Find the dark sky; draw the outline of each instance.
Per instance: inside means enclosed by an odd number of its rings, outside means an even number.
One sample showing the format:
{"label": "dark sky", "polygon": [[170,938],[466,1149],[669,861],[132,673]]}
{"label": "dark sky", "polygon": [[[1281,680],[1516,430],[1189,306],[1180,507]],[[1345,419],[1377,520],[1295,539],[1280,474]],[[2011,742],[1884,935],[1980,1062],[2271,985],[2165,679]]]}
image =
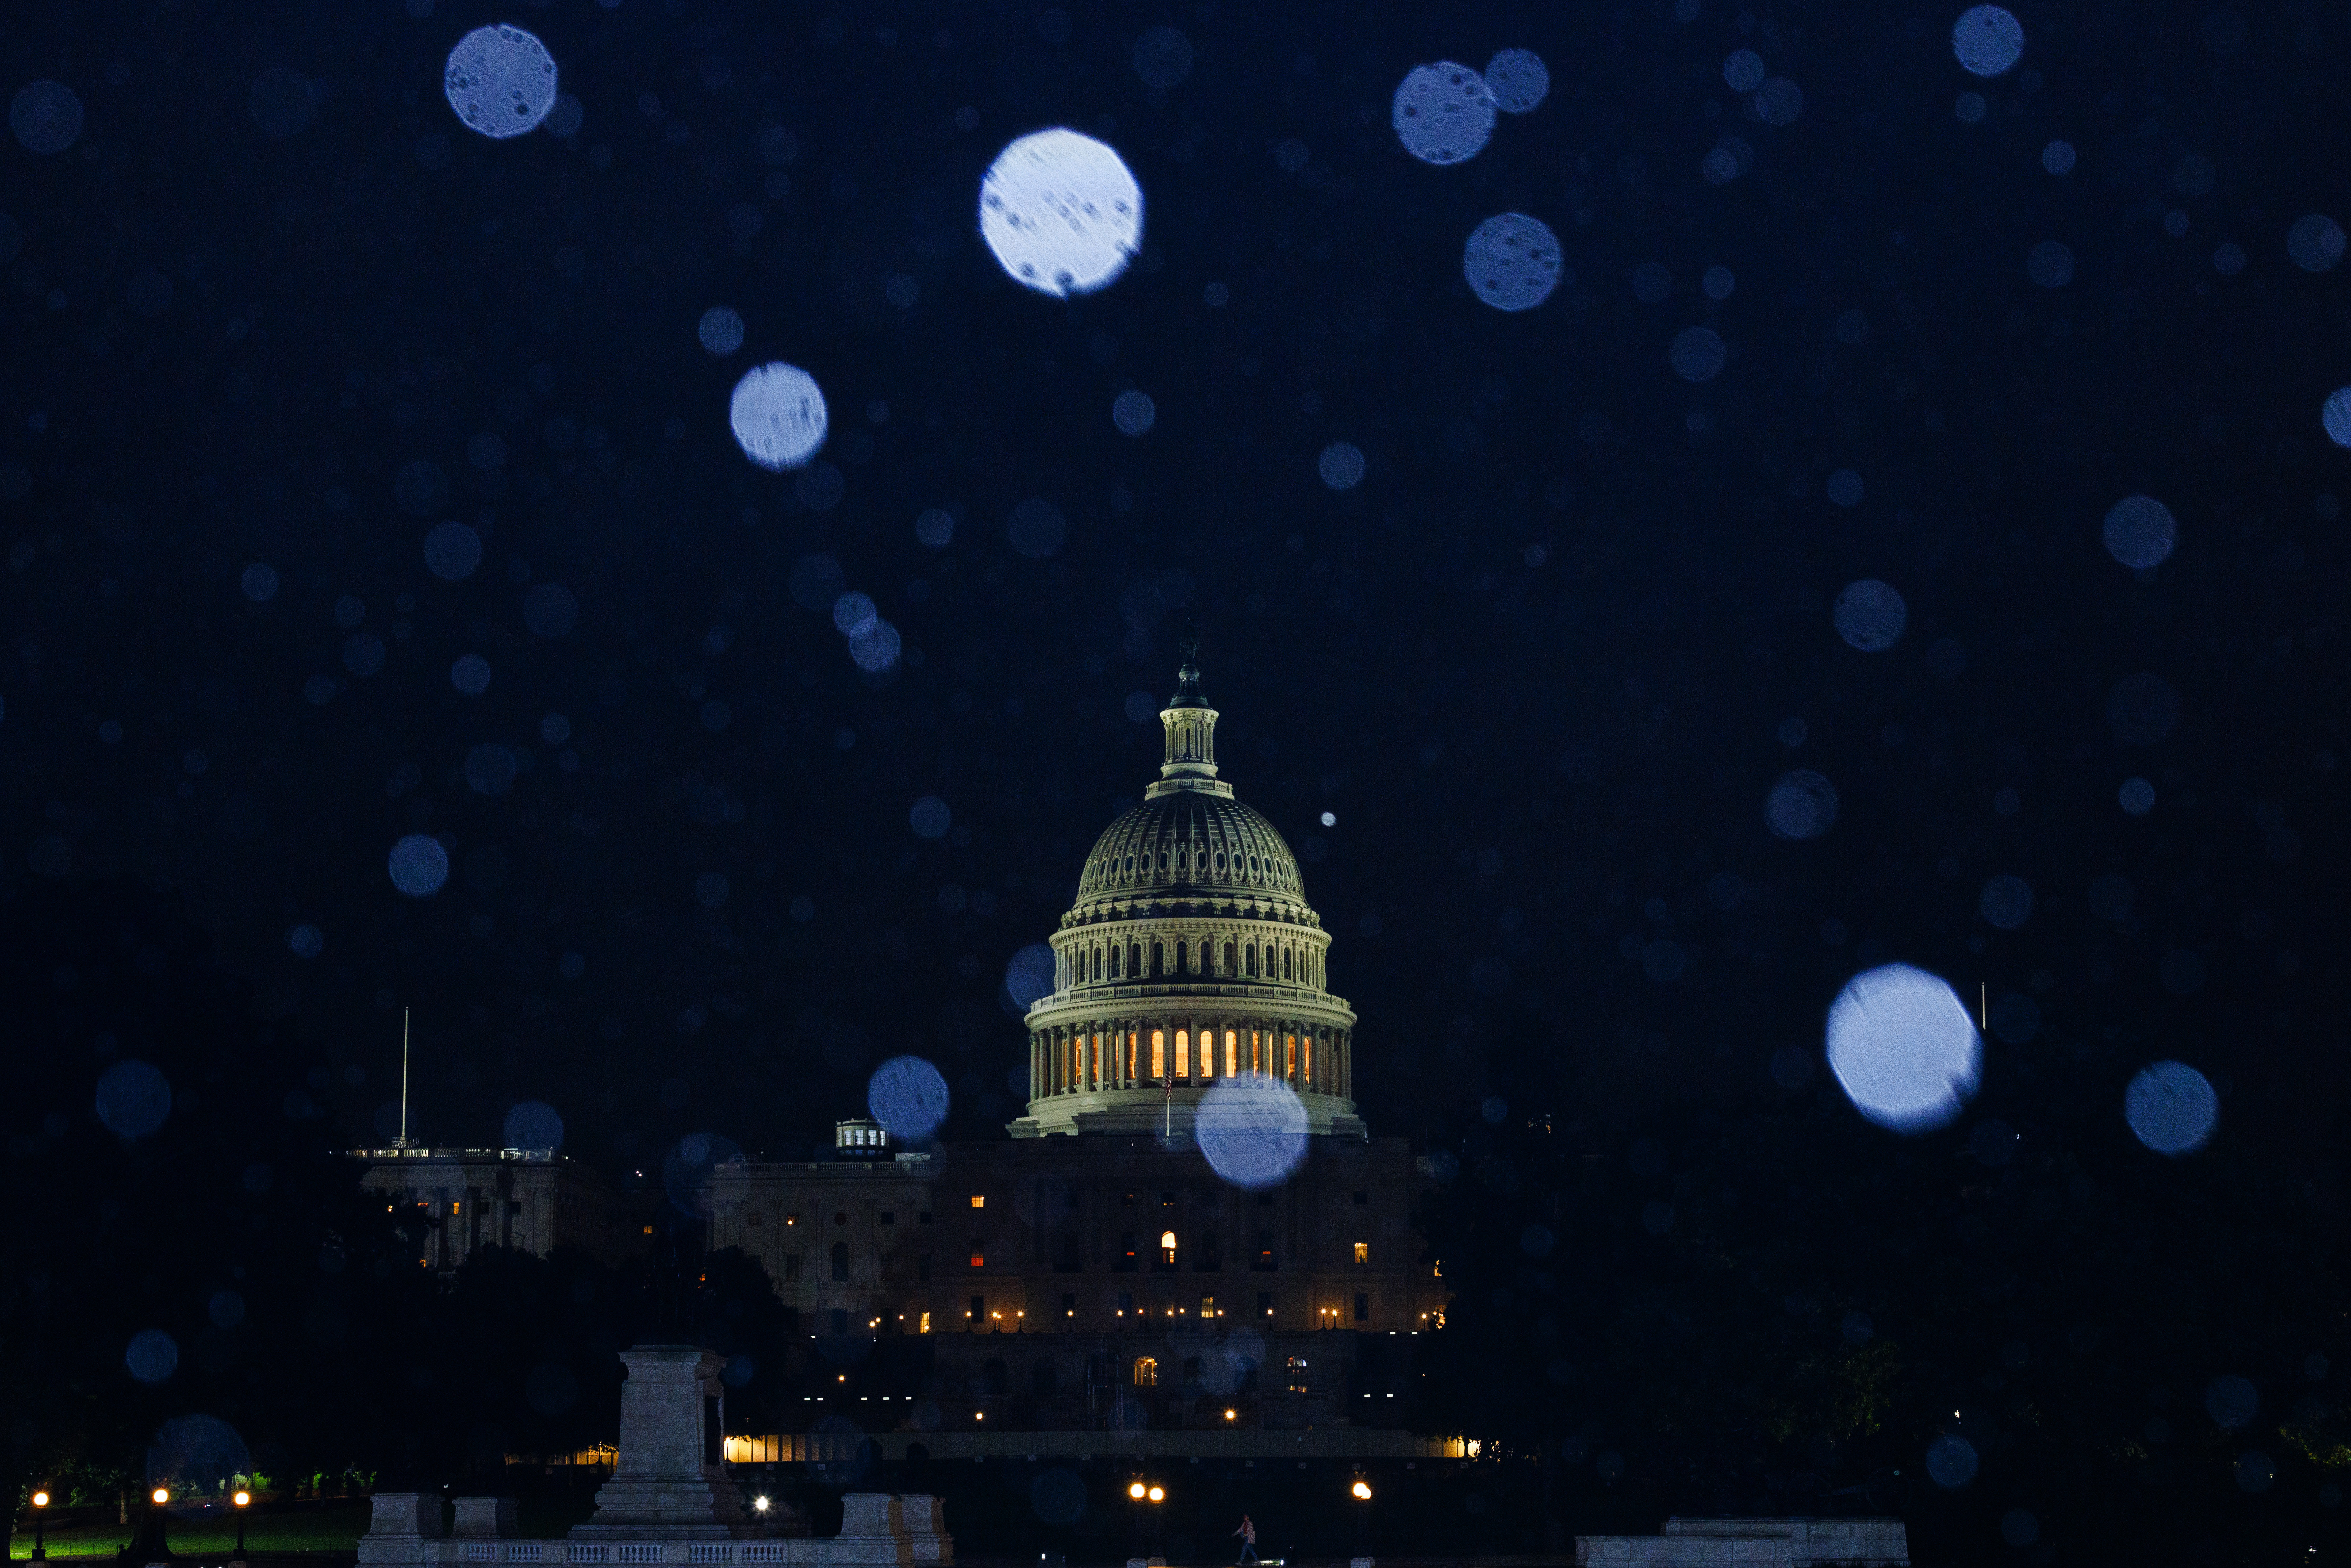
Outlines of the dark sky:
{"label": "dark sky", "polygon": [[[491,1142],[514,1102],[551,1102],[587,1158],[639,1160],[701,1127],[776,1154],[806,1150],[887,1055],[919,1051],[946,1069],[962,1134],[1000,1124],[1024,1050],[1001,989],[1012,956],[1052,930],[1092,839],[1153,774],[1183,620],[1196,618],[1228,779],[1298,847],[1362,1029],[1362,1102],[1375,1130],[1447,1138],[1476,1121],[1496,1056],[1572,1059],[1614,1092],[1576,1110],[1621,1142],[1696,1086],[1729,1104],[1771,1091],[1775,1052],[1818,1050],[1827,1004],[1857,969],[1899,958],[2116,1052],[2115,1110],[2137,1065],[2178,1057],[2219,1087],[2223,1135],[2289,1141],[2334,1113],[2336,886],[2343,474],[2319,410],[2350,371],[2339,270],[2297,265],[2288,230],[2341,198],[2337,70],[2351,25],[2320,5],[2022,5],[2023,59],[1992,80],[1959,68],[1947,5],[1016,5],[368,3],[19,8],[0,31],[0,90],[62,81],[86,118],[64,152],[0,144],[8,373],[1,389],[0,899],[43,877],[125,876],[175,888],[303,1046],[278,1083],[343,1140],[388,1132],[402,1007],[415,1009],[418,1131],[437,1142]],[[1013,136],[1059,124],[1107,141],[1144,192],[1144,250],[1103,292],[1056,300],[1007,278],[976,233],[981,172]],[[1389,96],[1413,65],[1510,47],[1549,62],[1550,98],[1458,167],[1416,162],[1389,129]],[[544,38],[580,123],[495,142],[461,125],[440,89],[443,59],[467,28],[504,19]],[[831,411],[820,466],[770,474],[730,438],[729,390],[768,360],[805,367]],[[1557,232],[1566,277],[1536,309],[1491,309],[1463,281],[1465,238],[1509,210]],[[2108,508],[2144,493],[2178,518],[2178,553],[2136,574],[2100,541]],[[841,588],[867,593],[904,640],[899,668],[862,673],[828,612]],[[1882,652],[1842,641],[1831,605],[1861,579],[1893,585],[1907,619]],[[1839,810],[1822,837],[1776,837],[1764,802],[1792,768],[1828,779]],[[1723,68],[1743,47],[1802,90],[1792,123],[1765,123]],[[386,873],[394,841],[422,831],[447,848],[448,884],[413,900]],[[1180,28],[1194,68],[1155,91],[1134,59],[1146,26]],[[427,570],[426,530],[455,518],[485,544],[469,578]],[[2143,671],[2177,694],[2177,723],[2137,725],[2112,695]],[[1056,553],[1016,551],[1007,519],[1038,497],[1067,519]],[[1684,380],[1669,349],[1699,326],[1728,346],[1719,375]],[[2031,918],[1996,929],[1980,896],[2001,874],[2032,886]],[[1317,455],[1343,440],[1366,457],[1359,487],[1327,488]],[[731,356],[705,351],[696,321],[724,305],[747,324]],[[577,623],[540,636],[524,606],[558,583]],[[2034,1043],[2029,1018],[1988,1042],[1986,1079]],[[519,768],[500,794],[468,782],[485,744]],[[2036,283],[2029,258],[2050,241],[2071,253],[2068,281]],[[1130,387],[1157,409],[1139,438],[1110,417]],[[909,825],[925,796],[953,812],[944,840]],[[464,654],[491,666],[478,696],[452,686]],[[956,518],[943,549],[916,537],[927,508]]]}

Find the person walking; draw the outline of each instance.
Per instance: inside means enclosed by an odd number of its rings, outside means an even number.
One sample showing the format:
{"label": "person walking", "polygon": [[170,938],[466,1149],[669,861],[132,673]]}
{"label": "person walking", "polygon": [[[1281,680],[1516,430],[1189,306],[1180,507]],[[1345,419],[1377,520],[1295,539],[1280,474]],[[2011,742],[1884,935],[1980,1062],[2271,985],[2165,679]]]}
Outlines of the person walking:
{"label": "person walking", "polygon": [[1250,1518],[1245,1513],[1238,1529],[1233,1533],[1241,1540],[1240,1552],[1236,1565],[1257,1563],[1259,1560],[1254,1549],[1257,1537],[1255,1526]]}

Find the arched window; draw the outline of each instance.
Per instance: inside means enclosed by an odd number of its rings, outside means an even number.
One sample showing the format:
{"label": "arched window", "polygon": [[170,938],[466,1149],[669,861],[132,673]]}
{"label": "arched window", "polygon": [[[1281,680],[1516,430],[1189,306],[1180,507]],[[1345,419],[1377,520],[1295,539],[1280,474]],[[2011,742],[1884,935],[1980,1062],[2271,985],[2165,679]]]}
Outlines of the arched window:
{"label": "arched window", "polygon": [[1151,1082],[1155,1083],[1164,1082],[1165,1079],[1165,1030],[1154,1030],[1151,1034],[1150,1051]]}
{"label": "arched window", "polygon": [[1281,971],[1282,978],[1289,980],[1292,978],[1292,954],[1290,949],[1285,947],[1282,952]]}
{"label": "arched window", "polygon": [[1247,974],[1253,978],[1258,973],[1258,956],[1256,946],[1251,943],[1247,951]]}
{"label": "arched window", "polygon": [[1177,1235],[1171,1229],[1164,1230],[1159,1239],[1161,1260],[1164,1265],[1172,1266],[1176,1262],[1177,1249]]}
{"label": "arched window", "polygon": [[1165,944],[1155,942],[1152,946],[1152,967],[1151,973],[1157,976],[1165,976],[1169,971]]}
{"label": "arched window", "polygon": [[846,1242],[835,1242],[831,1248],[831,1278],[834,1282],[846,1282],[849,1279],[850,1254]]}
{"label": "arched window", "polygon": [[1155,1387],[1157,1381],[1157,1364],[1155,1358],[1144,1356],[1136,1359],[1133,1366],[1133,1381],[1136,1387]]}
{"label": "arched window", "polygon": [[1139,977],[1143,975],[1144,951],[1141,943],[1136,943],[1130,946],[1128,967],[1130,977]]}
{"label": "arched window", "polygon": [[998,1358],[991,1358],[985,1363],[983,1369],[983,1393],[988,1395],[1002,1395],[1007,1391],[1008,1373],[1005,1362]]}
{"label": "arched window", "polygon": [[1238,967],[1235,944],[1228,940],[1224,948],[1223,973],[1233,974],[1238,972]]}
{"label": "arched window", "polygon": [[1122,977],[1122,950],[1114,946],[1110,954],[1110,976],[1113,978]]}

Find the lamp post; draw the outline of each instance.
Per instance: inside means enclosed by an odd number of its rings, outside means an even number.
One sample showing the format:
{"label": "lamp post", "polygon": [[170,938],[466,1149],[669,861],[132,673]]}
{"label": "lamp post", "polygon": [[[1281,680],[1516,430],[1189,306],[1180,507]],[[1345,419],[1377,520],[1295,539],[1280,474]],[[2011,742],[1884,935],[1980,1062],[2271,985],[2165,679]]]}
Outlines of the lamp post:
{"label": "lamp post", "polygon": [[242,1564],[246,1552],[246,1511],[253,1499],[249,1490],[240,1489],[234,1492],[231,1499],[235,1511],[236,1528],[235,1555],[235,1562]]}
{"label": "lamp post", "polygon": [[1151,1545],[1149,1556],[1152,1560],[1161,1560],[1160,1537],[1160,1507],[1165,1501],[1166,1492],[1163,1486],[1138,1479],[1131,1482],[1128,1490],[1129,1498],[1146,1506],[1151,1522]]}
{"label": "lamp post", "polygon": [[1360,1558],[1369,1556],[1367,1542],[1368,1529],[1368,1506],[1374,1495],[1373,1489],[1358,1469],[1350,1488],[1350,1494],[1359,1506],[1356,1510],[1356,1556]]}
{"label": "lamp post", "polygon": [[45,1514],[52,1498],[47,1489],[36,1489],[30,1499],[36,1530],[36,1542],[31,1554],[32,1560],[42,1560],[46,1558],[44,1530]]}
{"label": "lamp post", "polygon": [[172,1499],[168,1487],[157,1486],[152,1490],[134,1538],[120,1556],[124,1563],[141,1565],[169,1562],[172,1555],[166,1533],[166,1506]]}

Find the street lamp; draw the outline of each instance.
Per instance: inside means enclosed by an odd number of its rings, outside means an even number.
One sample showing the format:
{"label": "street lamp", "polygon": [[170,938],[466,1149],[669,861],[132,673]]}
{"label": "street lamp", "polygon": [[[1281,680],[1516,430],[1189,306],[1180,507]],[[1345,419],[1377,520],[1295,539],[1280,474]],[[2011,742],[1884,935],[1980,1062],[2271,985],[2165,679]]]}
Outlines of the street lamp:
{"label": "street lamp", "polygon": [[30,1500],[33,1510],[36,1527],[36,1542],[31,1555],[34,1560],[42,1560],[46,1558],[44,1533],[45,1512],[51,1500],[50,1493],[45,1489],[34,1490]]}
{"label": "street lamp", "polygon": [[1353,1483],[1351,1490],[1352,1495],[1359,1500],[1369,1501],[1373,1496],[1373,1490],[1365,1480],[1359,1478]]}
{"label": "street lamp", "polygon": [[251,1491],[245,1490],[238,1490],[233,1493],[231,1500],[235,1512],[236,1530],[235,1557],[240,1563],[245,1557],[246,1516],[246,1511],[252,1500]]}

